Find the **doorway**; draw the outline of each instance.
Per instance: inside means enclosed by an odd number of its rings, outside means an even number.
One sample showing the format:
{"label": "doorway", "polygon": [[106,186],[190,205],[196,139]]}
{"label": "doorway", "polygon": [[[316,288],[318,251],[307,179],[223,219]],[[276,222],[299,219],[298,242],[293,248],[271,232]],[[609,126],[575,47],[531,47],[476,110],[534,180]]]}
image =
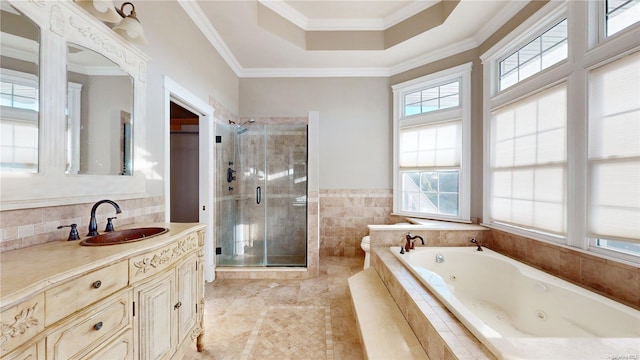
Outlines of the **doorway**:
{"label": "doorway", "polygon": [[199,222],[199,116],[171,100],[170,105],[170,222]]}

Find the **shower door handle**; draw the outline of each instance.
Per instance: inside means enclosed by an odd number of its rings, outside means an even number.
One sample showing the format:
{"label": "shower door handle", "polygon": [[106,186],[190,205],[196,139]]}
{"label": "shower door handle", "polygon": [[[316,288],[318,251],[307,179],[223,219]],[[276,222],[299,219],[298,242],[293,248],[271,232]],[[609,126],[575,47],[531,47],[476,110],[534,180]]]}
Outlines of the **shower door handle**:
{"label": "shower door handle", "polygon": [[260,204],[261,202],[261,188],[259,185],[256,189],[256,200],[257,204]]}

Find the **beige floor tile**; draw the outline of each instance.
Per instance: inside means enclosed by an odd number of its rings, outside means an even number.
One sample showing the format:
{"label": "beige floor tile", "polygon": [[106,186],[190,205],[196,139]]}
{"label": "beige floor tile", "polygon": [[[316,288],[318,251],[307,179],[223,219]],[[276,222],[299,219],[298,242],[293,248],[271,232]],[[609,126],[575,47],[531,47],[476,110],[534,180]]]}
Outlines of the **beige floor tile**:
{"label": "beige floor tile", "polygon": [[206,284],[205,319],[205,350],[199,354],[192,348],[185,358],[193,360],[205,359],[224,360],[305,360],[362,360],[363,356],[348,289],[347,278],[362,270],[362,258],[325,257],[320,260],[320,274],[319,278],[300,280],[247,280],[233,279],[219,280]]}

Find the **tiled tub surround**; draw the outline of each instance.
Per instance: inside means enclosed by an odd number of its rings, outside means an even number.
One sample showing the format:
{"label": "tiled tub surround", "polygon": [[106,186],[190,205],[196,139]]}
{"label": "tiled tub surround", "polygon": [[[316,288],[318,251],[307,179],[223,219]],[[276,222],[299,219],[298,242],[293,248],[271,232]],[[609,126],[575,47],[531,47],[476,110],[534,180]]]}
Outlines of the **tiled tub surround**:
{"label": "tiled tub surround", "polygon": [[[1,211],[0,216],[0,252],[14,250],[30,246],[68,239],[69,228],[57,229],[59,225],[77,224],[80,236],[86,235],[90,217],[90,212],[94,203],[85,203],[69,205]],[[121,226],[138,223],[164,222],[165,210],[164,197],[151,197],[147,198],[124,200],[115,200],[123,212],[116,215],[113,207],[107,203],[98,207],[96,214],[99,232],[103,231],[106,224],[106,218],[117,216],[113,223],[116,230]]]}
{"label": "tiled tub surround", "polygon": [[[402,263],[461,320],[474,335],[498,357],[510,359],[602,359],[613,353],[630,354],[640,351],[640,312],[553,276],[486,248],[477,252],[475,247],[421,247],[400,255],[400,247],[391,247],[391,253]],[[437,255],[445,261],[438,262]],[[439,276],[432,276],[433,271]]]}
{"label": "tiled tub surround", "polygon": [[640,310],[640,266],[636,266],[595,256],[584,252],[492,229],[491,236],[486,237],[486,246],[495,251],[513,258],[524,263],[608,297],[612,299]]}
{"label": "tiled tub surround", "polygon": [[464,325],[430,292],[420,283],[406,267],[397,260],[387,247],[372,248],[371,266],[375,269],[418,339],[424,349],[431,360],[450,359],[495,359],[494,355],[470,333]]}
{"label": "tiled tub surround", "polygon": [[[438,221],[420,221],[420,224],[396,225],[368,225],[368,230],[372,247],[385,247],[405,245],[406,235],[409,231],[413,236],[418,235],[423,237],[426,246],[470,246],[470,239],[476,239],[477,242],[483,245],[490,237],[490,229],[479,225],[471,224],[466,224]],[[415,244],[417,246],[422,245],[417,238]]]}
{"label": "tiled tub surround", "polygon": [[423,222],[423,227],[416,225],[396,225],[392,227],[377,225],[369,225],[369,231],[371,242],[371,247],[381,247],[398,246],[404,242],[407,231],[411,231],[412,235],[422,235],[427,246],[468,246],[470,238],[475,238],[481,245],[563,279],[601,294],[624,304],[640,310],[640,267],[597,256],[580,251],[540,241],[477,225],[448,223],[432,221],[439,226],[467,227],[471,230],[424,230],[435,227],[427,222]]}
{"label": "tiled tub surround", "polygon": [[346,189],[320,189],[320,256],[365,257],[360,245],[363,237],[369,233],[368,224],[392,224],[405,221],[404,218],[391,215],[393,195],[391,189],[352,190]]}

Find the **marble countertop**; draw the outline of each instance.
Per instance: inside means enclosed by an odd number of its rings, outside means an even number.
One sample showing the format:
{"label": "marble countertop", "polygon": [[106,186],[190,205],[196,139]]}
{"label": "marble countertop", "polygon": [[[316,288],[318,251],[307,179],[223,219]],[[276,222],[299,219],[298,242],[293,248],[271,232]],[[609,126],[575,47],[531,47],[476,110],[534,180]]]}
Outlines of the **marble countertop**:
{"label": "marble countertop", "polygon": [[103,246],[82,246],[79,241],[59,241],[0,253],[0,307],[4,309],[9,307],[29,296],[46,290],[61,282],[82,274],[89,270],[109,265],[130,257],[165,246],[173,242],[176,238],[184,235],[190,231],[197,231],[205,229],[206,225],[197,223],[154,223],[152,224],[133,224],[116,230],[131,228],[157,226],[169,229],[167,233],[141,241],[115,245]]}

